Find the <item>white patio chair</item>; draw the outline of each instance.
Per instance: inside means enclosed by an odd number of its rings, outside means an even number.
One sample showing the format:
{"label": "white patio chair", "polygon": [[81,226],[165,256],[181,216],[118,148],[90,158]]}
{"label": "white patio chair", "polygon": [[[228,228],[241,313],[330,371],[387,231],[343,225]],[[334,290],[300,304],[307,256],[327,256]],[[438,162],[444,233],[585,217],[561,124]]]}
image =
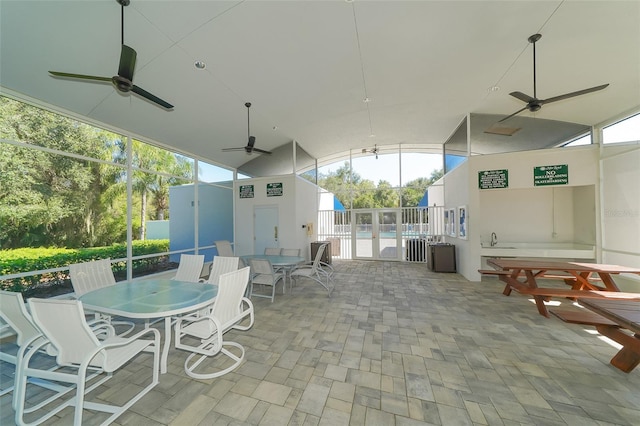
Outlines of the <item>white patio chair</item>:
{"label": "white patio chair", "polygon": [[327,244],[321,244],[318,249],[314,260],[312,264],[301,265],[293,269],[289,275],[293,282],[299,277],[309,278],[317,282],[325,288],[328,292],[329,298],[334,287],[329,272],[325,271],[320,265],[322,256],[327,247]]}
{"label": "white patio chair", "polygon": [[[0,316],[16,334],[16,342],[17,348],[15,353],[10,353],[4,350],[0,352],[0,359],[15,366],[14,383],[17,379],[20,363],[29,349],[34,346],[47,341],[33,323],[31,316],[28,312],[21,293],[0,290]],[[34,384],[55,392],[55,394],[26,409],[25,413],[36,411],[68,392],[73,388],[46,381],[35,381]],[[91,322],[94,334],[95,332],[103,338],[112,336],[114,332],[112,327],[102,320]],[[55,356],[56,352],[50,345],[45,345],[40,352],[46,356]],[[19,397],[16,390],[13,395],[12,406],[16,408]],[[14,385],[2,390],[1,396],[15,390],[15,382]],[[59,368],[52,358],[49,364],[51,370]],[[3,345],[3,349],[10,345]]]}
{"label": "white patio chair", "polygon": [[274,255],[276,256],[281,255],[281,250],[280,248],[272,247],[267,247],[266,249],[265,247],[264,254],[267,255]]}
{"label": "white patio chair", "polygon": [[[254,308],[250,300],[243,296],[246,290],[249,279],[250,268],[246,267],[239,270],[220,275],[218,286],[218,293],[211,313],[207,316],[194,319],[180,319],[177,323],[175,329],[175,348],[191,352],[185,362],[185,373],[191,377],[198,379],[208,379],[218,377],[233,371],[243,361],[245,353],[244,347],[238,343],[227,340],[223,338],[228,331],[233,329],[245,331],[252,327],[254,320]],[[207,359],[213,357],[221,353],[229,358],[234,362],[231,366],[211,372],[198,372],[194,371]],[[201,340],[199,346],[193,346],[187,343],[194,337]],[[239,350],[239,354],[234,354],[227,347],[233,347]],[[242,321],[249,316],[249,323],[242,326]]]}
{"label": "white patio chair", "polygon": [[[96,260],[69,265],[69,274],[76,299],[77,298],[88,292],[101,288],[111,286],[117,284],[112,270],[110,257],[105,259]],[[129,327],[124,331],[118,335],[125,336],[135,328],[135,324],[131,321],[112,321],[109,315],[95,313],[96,319],[102,318],[108,321],[115,326],[124,326]]]}
{"label": "white patio chair", "polygon": [[175,275],[172,279],[177,281],[196,282],[200,280],[204,263],[205,256],[201,255],[181,254],[180,261]]}
{"label": "white patio chair", "polygon": [[[7,387],[0,392],[0,396],[8,393],[14,391],[19,365],[27,351],[32,345],[37,344],[45,340],[41,333],[33,324],[30,315],[27,311],[21,293],[0,290],[0,316],[16,334],[16,348],[15,352],[11,352],[7,351],[9,345],[5,344],[0,352],[0,360],[15,365],[14,380],[14,385]],[[45,382],[41,384],[43,387],[58,392],[66,390],[67,388]],[[58,397],[59,396],[55,395],[38,404],[35,409],[42,407]],[[17,400],[16,396],[16,392],[14,392],[12,404],[15,410]]]}
{"label": "white patio chair", "polygon": [[229,257],[234,257],[234,252],[230,242],[226,240],[220,240],[218,241],[214,241],[218,254],[218,256]]}
{"label": "white patio chair", "polygon": [[238,270],[239,266],[239,257],[232,257],[214,256],[213,261],[211,267],[209,276],[206,282],[212,284],[218,284],[220,276],[224,274]]}
{"label": "white patio chair", "polygon": [[294,256],[299,257],[300,255],[300,249],[291,249],[283,248],[280,254],[283,256]]}
{"label": "white patio chair", "polygon": [[[249,293],[250,297],[263,297],[270,298],[272,303],[274,301],[276,288],[277,283],[282,279],[283,285],[283,295],[285,291],[284,278],[285,280],[284,272],[275,270],[268,259],[250,258],[251,274],[251,284]],[[258,292],[255,292],[255,286],[257,285],[271,287],[271,295]]]}
{"label": "white patio chair", "polygon": [[[220,276],[227,273],[235,271],[239,269],[240,261],[239,257],[230,257],[214,256],[208,279],[204,282],[211,284],[218,285]],[[201,310],[197,313],[197,316],[203,316],[210,313],[213,305],[212,305]]]}
{"label": "white patio chair", "polygon": [[[300,249],[292,249],[282,248],[280,254],[280,255],[285,256],[301,257],[300,256]],[[280,267],[274,266],[275,271],[282,271],[285,275],[285,282],[286,280],[286,274],[291,270],[294,268],[290,266],[284,267]]]}
{"label": "white patio chair", "polygon": [[[47,406],[45,413],[37,422],[45,421],[65,408],[74,405],[74,426],[81,426],[84,409],[106,412],[112,414],[103,424],[111,423],[158,384],[160,353],[160,333],[154,329],[145,329],[128,338],[123,338],[116,336],[99,341],[85,319],[82,303],[76,300],[42,299],[32,298],[28,301],[34,324],[57,351],[56,361],[58,366],[64,367],[64,372],[38,369],[30,365],[32,356],[46,341],[31,348],[20,365],[17,378],[18,396],[15,419],[17,424],[24,424],[27,378],[35,378],[73,384],[76,390],[76,395],[61,402],[55,407]],[[142,352],[152,352],[152,378],[150,383],[121,406],[85,401],[85,395],[97,388],[112,376],[114,372]],[[100,369],[102,377],[92,380],[89,385],[88,372],[95,368]],[[152,340],[140,338],[147,334],[152,335]]]}

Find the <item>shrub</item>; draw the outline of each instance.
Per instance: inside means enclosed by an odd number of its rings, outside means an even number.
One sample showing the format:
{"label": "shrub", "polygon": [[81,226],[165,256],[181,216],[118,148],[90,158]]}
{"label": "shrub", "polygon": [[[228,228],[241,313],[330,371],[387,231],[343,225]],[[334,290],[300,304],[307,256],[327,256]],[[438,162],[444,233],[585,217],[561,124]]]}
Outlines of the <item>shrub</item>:
{"label": "shrub", "polygon": [[[65,268],[71,264],[106,258],[118,259],[127,257],[127,247],[125,243],[110,246],[78,249],[54,248],[24,248],[8,250],[0,250],[0,276],[25,272],[31,272],[50,269]],[[0,289],[26,293],[30,293],[39,288],[55,286],[69,285],[69,278],[67,270],[30,275],[25,277],[4,280],[0,280]],[[167,252],[169,248],[169,240],[133,241],[133,255],[138,256],[148,254]],[[159,263],[166,263],[168,256],[156,256],[150,258],[134,260],[133,267],[135,275],[142,275],[158,271]],[[122,279],[126,277],[126,261],[113,263],[112,268],[117,278]]]}

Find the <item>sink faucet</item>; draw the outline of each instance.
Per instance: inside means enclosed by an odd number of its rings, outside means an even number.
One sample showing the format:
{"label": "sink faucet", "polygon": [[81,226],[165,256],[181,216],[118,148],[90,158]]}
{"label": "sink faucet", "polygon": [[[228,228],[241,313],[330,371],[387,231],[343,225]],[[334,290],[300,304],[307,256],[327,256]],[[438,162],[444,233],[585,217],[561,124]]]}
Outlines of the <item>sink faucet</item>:
{"label": "sink faucet", "polygon": [[497,245],[498,242],[496,233],[494,232],[491,233],[490,246],[492,247],[496,245]]}

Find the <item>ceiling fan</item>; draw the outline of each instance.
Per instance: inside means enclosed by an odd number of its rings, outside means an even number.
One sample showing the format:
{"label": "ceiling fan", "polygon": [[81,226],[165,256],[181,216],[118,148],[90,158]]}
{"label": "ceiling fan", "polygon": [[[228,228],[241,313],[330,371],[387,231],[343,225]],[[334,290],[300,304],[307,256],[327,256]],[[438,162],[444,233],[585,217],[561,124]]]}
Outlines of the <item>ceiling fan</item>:
{"label": "ceiling fan", "polygon": [[231,151],[237,151],[244,150],[247,154],[251,154],[254,152],[269,155],[273,154],[271,152],[254,147],[256,139],[255,137],[250,135],[250,116],[249,111],[252,103],[248,102],[244,104],[247,108],[247,114],[248,142],[246,146],[242,147],[230,148],[225,148],[221,150],[226,152]]}
{"label": "ceiling fan", "polygon": [[528,40],[533,46],[533,97],[527,95],[519,91],[511,92],[510,95],[526,103],[526,106],[512,114],[498,121],[502,122],[516,115],[525,110],[532,112],[540,110],[543,105],[554,102],[582,95],[601,90],[607,87],[610,84],[605,84],[549,98],[545,99],[537,99],[536,80],[536,49],[535,44],[543,36],[540,34],[534,34],[529,37]]}
{"label": "ceiling fan", "polygon": [[53,71],[48,71],[52,76],[66,78],[72,78],[88,80],[100,82],[108,82],[113,84],[118,91],[125,93],[132,92],[158,105],[167,109],[172,109],[173,105],[148,92],[136,85],[132,84],[136,58],[136,51],[132,48],[124,44],[124,7],[130,5],[130,0],[116,0],[121,6],[121,34],[122,38],[121,45],[121,54],[117,76],[107,77],[94,76]]}
{"label": "ceiling fan", "polygon": [[375,155],[376,161],[378,158],[379,149],[377,147],[377,143],[375,146],[374,144],[374,148],[368,149],[362,149],[362,153],[364,154],[367,153],[371,153]]}

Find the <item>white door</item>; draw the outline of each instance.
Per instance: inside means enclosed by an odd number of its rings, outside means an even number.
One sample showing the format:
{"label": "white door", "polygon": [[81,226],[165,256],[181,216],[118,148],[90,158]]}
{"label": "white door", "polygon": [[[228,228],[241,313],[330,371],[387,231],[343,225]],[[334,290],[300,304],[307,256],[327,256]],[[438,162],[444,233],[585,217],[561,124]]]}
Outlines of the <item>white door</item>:
{"label": "white door", "polygon": [[401,256],[402,252],[401,225],[399,220],[401,215],[399,210],[391,210],[378,209],[370,210],[354,211],[352,223],[352,244],[354,248],[353,257],[357,259],[370,259],[401,260]]}
{"label": "white door", "polygon": [[402,228],[400,219],[402,213],[398,210],[377,210],[377,232],[378,230],[377,247],[377,258],[387,260],[401,260],[402,256]]}
{"label": "white door", "polygon": [[278,227],[279,225],[279,213],[277,205],[270,205],[266,206],[254,206],[254,254],[263,254],[266,247],[279,247]]}
{"label": "white door", "polygon": [[377,244],[376,237],[377,231],[374,227],[374,221],[375,215],[373,211],[353,211],[352,228],[352,247],[354,247],[354,251],[351,255],[356,259],[373,259],[377,248]]}

